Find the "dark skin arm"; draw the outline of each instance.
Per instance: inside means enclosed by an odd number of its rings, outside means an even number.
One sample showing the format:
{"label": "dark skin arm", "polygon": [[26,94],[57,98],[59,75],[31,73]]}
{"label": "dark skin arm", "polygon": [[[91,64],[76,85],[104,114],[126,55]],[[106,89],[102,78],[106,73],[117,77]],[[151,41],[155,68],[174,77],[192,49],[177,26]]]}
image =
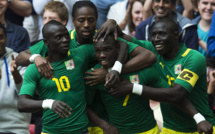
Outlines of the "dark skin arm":
{"label": "dark skin arm", "polygon": [[[177,83],[176,82],[172,88],[154,88],[146,86],[143,86],[143,90],[141,96],[143,97],[157,101],[169,103],[173,104],[186,113],[190,116],[192,117],[198,112],[192,104],[187,98],[188,93],[186,89]],[[109,93],[113,96],[119,96],[128,94],[132,93],[133,85],[131,82],[125,79],[123,79],[116,88],[110,90]],[[212,134],[213,131],[212,126],[211,124],[206,121],[201,121],[203,122],[198,123],[198,131],[200,132],[204,132],[207,134]]]}
{"label": "dark skin arm", "polygon": [[[53,69],[50,63],[44,58],[40,56],[36,56],[38,57],[35,57],[34,62],[38,70],[41,75],[48,79],[52,79],[53,75]],[[16,64],[20,66],[27,66],[31,64],[29,60],[30,57],[32,56],[30,51],[29,49],[21,52],[20,53],[16,58],[15,61],[16,59]]]}
{"label": "dark skin arm", "polygon": [[31,64],[29,60],[29,59],[31,55],[31,53],[29,49],[26,50],[21,52],[20,52],[18,56],[17,56],[15,60],[17,65],[20,66],[27,66]]}
{"label": "dark skin arm", "polygon": [[[133,58],[124,64],[122,69],[122,73],[134,72],[145,68],[148,67],[153,64],[157,61],[156,56],[151,52],[141,47],[138,47],[134,49],[134,51],[129,55]],[[105,34],[103,40],[105,40],[106,36],[111,33],[114,33],[116,41],[118,36],[130,42],[132,41],[132,38],[129,36],[124,34],[116,23],[116,22],[117,21],[109,19],[111,20],[106,21],[94,36],[94,41],[98,41],[99,38],[104,34]],[[117,72],[110,72],[106,77],[106,87],[113,87],[117,82],[119,78],[116,76],[118,75]],[[92,82],[88,82],[91,83],[95,83],[91,85],[95,85],[99,83],[104,81],[104,79],[100,77],[100,79],[98,80],[93,79]],[[123,51],[120,53],[118,58],[121,56],[125,58],[123,59],[127,58],[127,55],[124,53],[127,51]],[[112,80],[110,76],[114,76],[114,78]],[[95,74],[89,73],[86,74],[93,75]],[[92,78],[88,78],[89,81]],[[99,81],[100,82],[95,82],[95,81]],[[121,60],[119,59],[118,59],[119,61]],[[105,72],[104,70],[103,72]]]}
{"label": "dark skin arm", "polygon": [[106,121],[97,116],[95,112],[88,106],[86,107],[87,113],[87,115],[90,122],[99,127],[102,129],[104,134],[119,134],[118,129],[113,126]]}
{"label": "dark skin arm", "polygon": [[[27,95],[20,95],[19,98],[17,106],[19,111],[22,112],[29,112],[31,113],[43,110],[42,106],[43,100],[33,100],[31,96]],[[73,109],[70,107],[65,103],[61,101],[57,101],[55,100],[52,105],[52,109],[51,110],[56,113],[56,114],[62,118],[66,117],[67,118],[70,114],[71,116],[71,112],[69,112]]]}

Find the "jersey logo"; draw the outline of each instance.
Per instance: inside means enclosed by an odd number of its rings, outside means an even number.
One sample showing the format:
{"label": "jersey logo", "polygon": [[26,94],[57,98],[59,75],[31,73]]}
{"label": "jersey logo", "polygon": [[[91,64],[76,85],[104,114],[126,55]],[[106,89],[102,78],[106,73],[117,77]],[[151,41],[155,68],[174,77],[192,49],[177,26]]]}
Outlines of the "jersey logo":
{"label": "jersey logo", "polygon": [[65,61],[65,65],[67,69],[67,70],[71,70],[75,68],[75,65],[73,60],[71,59],[72,60]]}
{"label": "jersey logo", "polygon": [[162,69],[164,69],[164,65],[160,62],[159,63],[162,67]]}
{"label": "jersey logo", "polygon": [[192,85],[192,87],[194,87],[196,83],[199,78],[199,76],[195,73],[187,69],[185,69],[178,75],[177,79],[180,79],[185,81]]}
{"label": "jersey logo", "polygon": [[130,77],[130,82],[134,83],[139,84],[139,79],[138,75],[133,75],[131,76]]}
{"label": "jersey logo", "polygon": [[175,65],[174,71],[175,69],[175,74],[180,74],[181,72],[181,64],[177,64],[179,65]]}

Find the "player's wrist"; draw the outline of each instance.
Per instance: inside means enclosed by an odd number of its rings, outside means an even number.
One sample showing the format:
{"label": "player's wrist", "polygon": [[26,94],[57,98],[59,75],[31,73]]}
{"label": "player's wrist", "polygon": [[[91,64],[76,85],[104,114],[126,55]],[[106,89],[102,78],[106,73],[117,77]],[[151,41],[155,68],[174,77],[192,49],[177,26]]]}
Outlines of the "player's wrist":
{"label": "player's wrist", "polygon": [[143,87],[142,85],[134,83],[133,85],[132,92],[134,94],[136,94],[140,96],[142,95]]}
{"label": "player's wrist", "polygon": [[198,113],[194,115],[193,118],[196,122],[197,125],[199,123],[206,120],[202,114]]}
{"label": "player's wrist", "polygon": [[29,59],[30,62],[33,63],[34,63],[34,59],[38,56],[42,56],[39,54],[35,54],[31,55],[31,57]]}
{"label": "player's wrist", "polygon": [[118,62],[120,61],[115,61],[115,63],[111,70],[115,70],[116,71],[120,73],[118,74],[121,74],[122,68],[122,63]]}
{"label": "player's wrist", "polygon": [[43,101],[42,104],[42,108],[45,109],[52,109],[52,104],[53,106],[54,100],[52,99],[47,99]]}

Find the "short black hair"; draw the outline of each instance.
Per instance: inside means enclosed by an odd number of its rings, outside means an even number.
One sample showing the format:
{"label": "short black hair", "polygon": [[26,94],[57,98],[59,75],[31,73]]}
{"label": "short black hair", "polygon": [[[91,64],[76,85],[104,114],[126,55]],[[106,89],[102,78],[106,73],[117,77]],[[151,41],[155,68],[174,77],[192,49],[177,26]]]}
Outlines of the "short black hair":
{"label": "short black hair", "polygon": [[154,25],[156,25],[158,23],[164,23],[172,32],[177,31],[178,31],[178,26],[176,22],[172,19],[168,18],[163,18],[158,21],[156,21]]}
{"label": "short black hair", "polygon": [[[109,33],[111,34],[106,35],[106,37],[104,41],[105,42],[109,42],[110,44],[110,41],[112,45],[113,43],[117,48],[118,46],[118,42],[119,41],[115,40],[114,34],[113,33]],[[95,44],[99,42],[100,41],[102,41],[104,37],[105,34],[101,35],[101,37],[99,38],[98,42],[95,42],[93,43]]]}
{"label": "short black hair", "polygon": [[2,28],[5,35],[5,37],[7,37],[6,30],[5,26],[0,22],[0,28]]}
{"label": "short black hair", "polygon": [[46,29],[51,25],[58,25],[65,26],[63,24],[55,20],[52,20],[50,21],[44,25],[43,29],[42,30],[43,38],[47,38],[46,37],[48,31]]}
{"label": "short black hair", "polygon": [[[172,5],[176,4],[176,0],[171,0]],[[154,0],[153,1],[154,3]]]}
{"label": "short black hair", "polygon": [[80,8],[85,7],[89,7],[93,9],[96,15],[96,18],[98,18],[98,14],[96,6],[90,1],[83,0],[85,1],[77,1],[74,5],[72,11],[72,17],[75,18],[75,14],[79,7]]}

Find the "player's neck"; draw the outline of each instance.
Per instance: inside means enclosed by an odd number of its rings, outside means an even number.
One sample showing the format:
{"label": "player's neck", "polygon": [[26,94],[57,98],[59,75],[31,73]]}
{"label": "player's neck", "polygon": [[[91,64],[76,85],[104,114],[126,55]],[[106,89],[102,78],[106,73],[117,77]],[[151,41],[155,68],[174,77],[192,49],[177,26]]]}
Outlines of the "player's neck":
{"label": "player's neck", "polygon": [[66,58],[67,54],[60,54],[52,53],[54,54],[50,53],[49,54],[47,59],[50,63],[55,62],[57,62],[62,60]]}
{"label": "player's neck", "polygon": [[172,51],[170,52],[166,55],[164,55],[162,56],[166,59],[170,59],[168,60],[174,59],[177,55],[181,48],[179,44],[175,45],[174,49],[170,50]]}
{"label": "player's neck", "polygon": [[80,38],[77,34],[76,37],[76,41],[81,45],[86,44],[90,44],[92,39],[84,39]]}

